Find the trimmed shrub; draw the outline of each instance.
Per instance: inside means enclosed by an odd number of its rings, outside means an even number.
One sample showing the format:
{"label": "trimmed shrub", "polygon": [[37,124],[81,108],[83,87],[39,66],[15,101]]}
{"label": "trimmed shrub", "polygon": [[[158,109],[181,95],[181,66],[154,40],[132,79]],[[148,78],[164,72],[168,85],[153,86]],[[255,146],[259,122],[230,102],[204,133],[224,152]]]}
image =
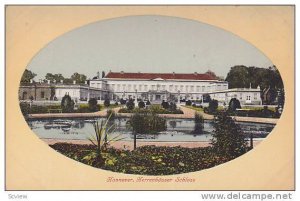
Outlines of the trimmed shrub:
{"label": "trimmed shrub", "polygon": [[241,108],[240,101],[238,99],[234,98],[232,98],[229,103],[229,105],[228,110],[231,111],[236,111],[236,109]]}
{"label": "trimmed shrub", "polygon": [[172,102],[170,102],[169,109],[171,111],[176,111],[177,109],[176,103]]}
{"label": "trimmed shrub", "polygon": [[107,97],[104,101],[104,105],[105,107],[109,107],[110,105],[110,101]]}
{"label": "trimmed shrub", "polygon": [[126,104],[126,100],[122,99],[120,99],[120,103],[121,105],[125,105]]}
{"label": "trimmed shrub", "polygon": [[213,99],[213,101],[212,99],[209,103],[208,109],[210,114],[211,113],[212,114],[216,112],[218,107],[218,101]]}
{"label": "trimmed shrub", "polygon": [[75,104],[74,102],[69,95],[65,95],[62,99],[61,104],[62,112],[64,113],[68,113],[73,112],[74,108],[74,104]]}
{"label": "trimmed shrub", "polygon": [[188,100],[184,103],[186,103],[186,106],[191,106],[192,104],[191,100]]}
{"label": "trimmed shrub", "polygon": [[30,104],[23,102],[20,103],[20,108],[23,115],[24,116],[28,116],[26,115],[30,114]]}
{"label": "trimmed shrub", "polygon": [[99,108],[97,104],[97,100],[95,98],[91,98],[88,102],[89,110],[90,112],[94,112],[99,111]]}
{"label": "trimmed shrub", "polygon": [[127,103],[126,104],[127,109],[129,110],[133,110],[135,106],[134,101],[133,99],[129,99]]}
{"label": "trimmed shrub", "polygon": [[138,107],[141,108],[145,108],[145,103],[142,101],[141,101],[138,103]]}
{"label": "trimmed shrub", "polygon": [[164,101],[163,101],[161,105],[164,109],[168,109],[169,107],[169,103]]}
{"label": "trimmed shrub", "polygon": [[195,113],[194,118],[194,124],[195,122],[194,130],[191,132],[194,134],[202,134],[203,132],[204,125],[204,121],[203,116],[198,113]]}
{"label": "trimmed shrub", "polygon": [[127,121],[127,125],[131,127],[135,133],[144,134],[148,134],[153,133],[151,134],[156,134],[161,131],[165,131],[166,129],[166,119],[158,116],[157,114],[153,113],[136,113]]}
{"label": "trimmed shrub", "polygon": [[235,121],[226,113],[228,112],[222,112],[215,115],[214,120],[214,132],[212,133],[213,139],[212,137],[211,143],[213,146],[216,155],[218,155],[222,157],[231,158],[235,158],[243,154],[247,151],[248,147],[247,146],[247,141],[245,140],[245,136],[242,131],[239,125],[235,123]]}

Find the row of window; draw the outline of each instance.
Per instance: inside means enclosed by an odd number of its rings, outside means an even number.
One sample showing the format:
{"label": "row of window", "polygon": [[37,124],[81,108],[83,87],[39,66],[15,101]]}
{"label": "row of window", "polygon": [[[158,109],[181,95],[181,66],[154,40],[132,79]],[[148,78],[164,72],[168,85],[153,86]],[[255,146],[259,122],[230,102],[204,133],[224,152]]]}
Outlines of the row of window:
{"label": "row of window", "polygon": [[227,89],[227,85],[206,86],[202,86],[184,85],[159,85],[161,84],[153,85],[146,85],[138,84],[140,85],[132,84],[111,84],[110,87],[111,90],[118,91],[133,91],[137,90],[139,91],[158,90],[167,90],[173,92],[179,92],[177,91],[186,92],[208,92],[212,90],[218,90]]}

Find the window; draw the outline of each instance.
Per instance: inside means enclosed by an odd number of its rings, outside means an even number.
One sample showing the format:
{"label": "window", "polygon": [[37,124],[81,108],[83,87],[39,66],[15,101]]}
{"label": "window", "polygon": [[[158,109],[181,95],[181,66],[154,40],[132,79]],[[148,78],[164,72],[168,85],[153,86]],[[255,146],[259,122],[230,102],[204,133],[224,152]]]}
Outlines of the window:
{"label": "window", "polygon": [[188,86],[185,86],[185,91],[188,92]]}
{"label": "window", "polygon": [[131,84],[128,84],[128,91],[131,91]]}
{"label": "window", "polygon": [[169,91],[172,91],[173,89],[173,85],[169,85]]}
{"label": "window", "polygon": [[140,83],[139,87],[139,91],[142,91],[142,85]]}
{"label": "window", "polygon": [[205,86],[202,86],[202,92],[206,91],[205,90]]}
{"label": "window", "polygon": [[183,91],[183,85],[181,85],[180,88],[181,91]]}
{"label": "window", "polygon": [[200,86],[197,86],[196,88],[197,92],[200,92]]}
{"label": "window", "polygon": [[175,91],[178,91],[178,87],[179,86],[175,85]]}
{"label": "window", "polygon": [[194,86],[190,86],[190,89],[192,93],[194,90]]}
{"label": "window", "polygon": [[254,93],[254,100],[257,100],[257,93]]}
{"label": "window", "polygon": [[248,99],[245,100],[251,100],[251,97],[249,96],[245,97]]}
{"label": "window", "polygon": [[117,84],[117,91],[120,91],[120,84]]}
{"label": "window", "polygon": [[127,85],[123,84],[122,89],[125,90],[125,86]]}
{"label": "window", "polygon": [[144,90],[147,91],[148,90],[148,86],[146,85],[144,85]]}
{"label": "window", "polygon": [[240,100],[242,100],[242,96],[243,97],[241,92],[240,95]]}
{"label": "window", "polygon": [[41,94],[41,98],[45,98],[45,92],[42,91]]}

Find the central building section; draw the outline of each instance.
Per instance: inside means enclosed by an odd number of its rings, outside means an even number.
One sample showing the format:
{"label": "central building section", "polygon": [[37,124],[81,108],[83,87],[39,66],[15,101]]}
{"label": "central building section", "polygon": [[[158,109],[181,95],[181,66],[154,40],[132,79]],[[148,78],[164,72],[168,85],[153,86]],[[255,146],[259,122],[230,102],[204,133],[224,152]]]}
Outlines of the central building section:
{"label": "central building section", "polygon": [[98,76],[91,80],[90,81],[90,87],[104,89],[109,91],[109,98],[114,100],[125,99],[133,99],[148,100],[152,103],[160,103],[164,101],[197,100],[202,100],[204,94],[208,94],[215,91],[228,90],[228,82],[219,80],[216,76],[214,76],[208,73],[200,74],[196,72],[190,74],[174,73],[129,73],[121,71],[122,72],[110,72],[101,78]]}

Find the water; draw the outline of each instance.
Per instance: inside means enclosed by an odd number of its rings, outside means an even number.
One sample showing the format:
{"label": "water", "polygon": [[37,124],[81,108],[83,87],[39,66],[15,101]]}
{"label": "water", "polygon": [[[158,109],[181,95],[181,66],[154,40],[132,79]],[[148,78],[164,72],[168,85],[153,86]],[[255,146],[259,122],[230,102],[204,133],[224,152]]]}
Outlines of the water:
{"label": "water", "polygon": [[[65,119],[63,120],[32,120],[28,121],[28,124],[34,133],[36,133],[40,138],[47,139],[68,139],[85,140],[89,137],[94,135],[94,131],[93,124],[94,119],[85,120],[81,119]],[[138,141],[182,142],[189,142],[210,141],[212,137],[211,133],[212,133],[214,129],[212,121],[208,120],[204,122],[204,128],[202,134],[191,134],[191,132],[194,128],[194,121],[187,119],[167,119],[167,131],[161,132],[157,134],[151,134],[137,135]],[[254,137],[263,138],[267,136],[271,132],[275,125],[270,124],[252,123],[239,123],[242,129],[246,134],[253,133]],[[114,122],[116,126],[116,130],[109,136],[114,137],[120,135],[120,137],[124,138],[123,141],[132,141],[133,137],[132,133],[130,129],[126,127],[126,123],[128,119],[123,118],[121,119],[116,119]],[[96,119],[97,121],[101,121],[101,117],[100,119]]]}

